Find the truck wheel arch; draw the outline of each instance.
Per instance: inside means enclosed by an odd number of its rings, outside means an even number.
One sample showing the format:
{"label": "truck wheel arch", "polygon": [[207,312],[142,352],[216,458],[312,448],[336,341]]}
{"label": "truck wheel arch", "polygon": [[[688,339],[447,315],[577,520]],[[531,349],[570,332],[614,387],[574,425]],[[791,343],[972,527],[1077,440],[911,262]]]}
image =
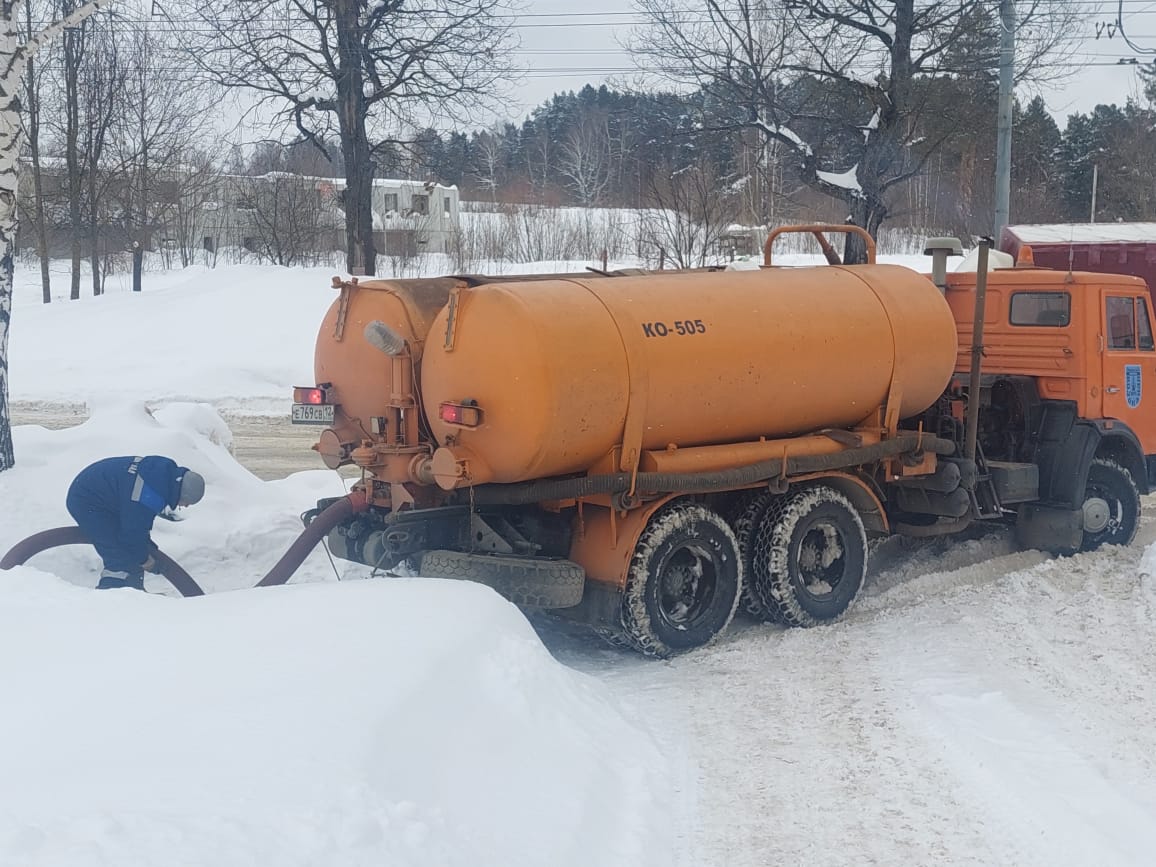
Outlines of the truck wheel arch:
{"label": "truck wheel arch", "polygon": [[1041,463],[1040,501],[1060,503],[1077,508],[1082,502],[1092,460],[1097,457],[1109,458],[1129,470],[1142,494],[1150,492],[1142,448],[1134,432],[1124,423],[1116,420],[1088,419],[1077,419],[1059,445],[1053,460],[1045,464]]}
{"label": "truck wheel arch", "polygon": [[888,535],[890,531],[889,521],[879,493],[867,482],[858,476],[844,473],[823,475],[822,482],[847,497],[858,513],[868,535]]}
{"label": "truck wheel arch", "polygon": [[[1098,420],[1092,424],[1100,431],[1101,438],[1094,457],[1111,459],[1128,470],[1141,494],[1151,493],[1143,450],[1138,438],[1127,425],[1119,421],[1106,422]],[[1087,473],[1085,468],[1085,482]]]}

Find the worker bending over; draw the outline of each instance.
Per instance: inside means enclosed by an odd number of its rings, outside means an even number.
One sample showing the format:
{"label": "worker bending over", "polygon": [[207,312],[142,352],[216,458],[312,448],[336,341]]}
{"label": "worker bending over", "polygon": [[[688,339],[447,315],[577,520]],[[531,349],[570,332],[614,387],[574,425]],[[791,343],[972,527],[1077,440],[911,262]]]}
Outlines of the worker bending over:
{"label": "worker bending over", "polygon": [[103,569],[97,589],[129,588],[143,590],[143,573],[154,569],[153,545],[150,536],[155,517],[169,509],[191,505],[200,501],[204,493],[204,480],[199,474],[163,456],[126,457],[105,458],[85,468],[73,481],[65,503],[72,517],[89,538],[103,561]]}

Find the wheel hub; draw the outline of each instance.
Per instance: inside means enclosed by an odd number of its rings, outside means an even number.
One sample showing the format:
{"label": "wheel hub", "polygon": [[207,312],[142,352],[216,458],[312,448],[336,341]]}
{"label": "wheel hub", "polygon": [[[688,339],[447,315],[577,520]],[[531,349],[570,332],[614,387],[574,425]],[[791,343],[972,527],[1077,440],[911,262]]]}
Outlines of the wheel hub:
{"label": "wheel hub", "polygon": [[844,554],[842,539],[836,527],[826,524],[822,524],[813,528],[806,536],[800,546],[798,558],[799,568],[804,585],[808,592],[820,595],[831,592],[840,579],[837,569],[832,569]]}
{"label": "wheel hub", "polygon": [[1082,506],[1083,518],[1083,531],[1090,533],[1098,533],[1104,531],[1109,525],[1112,516],[1111,509],[1107,501],[1100,497],[1089,497]]}
{"label": "wheel hub", "polygon": [[659,605],[663,616],[673,625],[680,627],[700,616],[713,591],[713,579],[704,556],[698,552],[688,548],[679,552],[663,573],[660,580]]}

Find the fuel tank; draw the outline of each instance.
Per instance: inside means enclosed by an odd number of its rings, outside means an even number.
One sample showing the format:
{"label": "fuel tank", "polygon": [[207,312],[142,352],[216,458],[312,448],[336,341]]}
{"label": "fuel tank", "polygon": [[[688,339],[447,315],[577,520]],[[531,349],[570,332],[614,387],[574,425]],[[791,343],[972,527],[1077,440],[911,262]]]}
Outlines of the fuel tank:
{"label": "fuel tank", "polygon": [[[927,278],[901,266],[869,265],[728,272],[679,272],[607,279],[574,277],[525,283],[493,283],[464,289],[433,321],[422,357],[420,387],[428,422],[439,447],[439,484],[452,463],[465,470],[457,484],[505,483],[586,471],[622,445],[624,466],[634,451],[728,443],[801,434],[831,427],[850,427],[871,417],[894,389],[902,418],[919,414],[938,398],[952,375],[957,349],[955,322],[943,295]],[[473,428],[441,420],[438,408],[444,403],[480,407],[480,424]]]}

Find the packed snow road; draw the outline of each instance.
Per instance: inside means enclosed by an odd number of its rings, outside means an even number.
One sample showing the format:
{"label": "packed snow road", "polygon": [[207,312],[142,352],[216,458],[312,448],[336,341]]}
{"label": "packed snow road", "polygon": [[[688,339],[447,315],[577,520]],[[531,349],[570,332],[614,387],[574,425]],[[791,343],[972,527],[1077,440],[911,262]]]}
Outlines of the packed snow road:
{"label": "packed snow road", "polygon": [[[311,447],[317,440],[318,428],[292,425],[286,415],[223,414],[232,434],[232,453],[239,463],[262,480],[282,479],[295,472],[323,469],[322,461]],[[89,417],[88,409],[82,404],[17,402],[12,405],[13,425],[36,425],[55,430],[79,425]]]}
{"label": "packed snow road", "polygon": [[1156,500],[1146,498],[1147,521],[1135,545],[1056,561],[1040,553],[1016,551],[1007,534],[996,530],[968,541],[915,543],[892,539],[878,551],[862,598],[844,622],[810,631],[741,623],[716,645],[667,662],[649,662],[595,646],[557,625],[541,626],[545,640],[563,662],[603,679],[662,745],[681,781],[683,865],[1011,864],[1020,865],[1152,864],[1156,847],[1156,579],[1156,563],[1141,565],[1144,546],[1156,539]]}

